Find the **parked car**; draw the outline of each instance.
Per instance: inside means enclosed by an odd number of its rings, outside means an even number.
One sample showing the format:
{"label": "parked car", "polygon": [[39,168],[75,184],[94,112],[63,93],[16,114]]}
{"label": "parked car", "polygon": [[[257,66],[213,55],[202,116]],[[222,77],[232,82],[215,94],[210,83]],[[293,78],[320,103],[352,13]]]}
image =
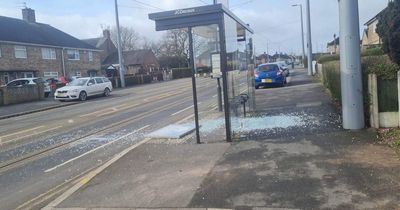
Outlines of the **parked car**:
{"label": "parked car", "polygon": [[277,62],[273,64],[277,64],[281,70],[283,70],[286,77],[289,77],[290,75],[289,67],[288,66],[285,61],[279,61],[281,62]]}
{"label": "parked car", "polygon": [[255,88],[258,89],[261,87],[274,86],[278,86],[283,87],[286,83],[286,77],[283,70],[275,63],[270,63],[266,64],[262,64],[258,66],[255,70]]}
{"label": "parked car", "polygon": [[107,78],[103,77],[82,77],[84,78],[79,78],[72,81],[66,86],[56,90],[54,95],[55,99],[61,101],[74,100],[78,100],[85,101],[88,96],[100,95],[109,96],[112,91],[112,85],[111,81]]}
{"label": "parked car", "polygon": [[51,91],[49,83],[45,81],[41,78],[21,78],[13,80],[6,84],[7,87],[21,87],[27,85],[32,85],[43,84],[44,86],[44,91],[45,97],[48,97]]}

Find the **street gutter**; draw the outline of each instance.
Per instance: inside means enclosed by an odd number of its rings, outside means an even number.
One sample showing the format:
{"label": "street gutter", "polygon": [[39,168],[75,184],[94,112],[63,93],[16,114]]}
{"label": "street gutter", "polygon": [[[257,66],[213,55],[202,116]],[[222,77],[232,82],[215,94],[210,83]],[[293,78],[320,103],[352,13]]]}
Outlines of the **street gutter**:
{"label": "street gutter", "polygon": [[79,104],[79,102],[70,102],[68,103],[62,104],[38,109],[28,111],[16,113],[8,115],[0,116],[0,120],[16,117],[25,115],[33,113],[41,112],[53,109],[69,106],[77,104]]}

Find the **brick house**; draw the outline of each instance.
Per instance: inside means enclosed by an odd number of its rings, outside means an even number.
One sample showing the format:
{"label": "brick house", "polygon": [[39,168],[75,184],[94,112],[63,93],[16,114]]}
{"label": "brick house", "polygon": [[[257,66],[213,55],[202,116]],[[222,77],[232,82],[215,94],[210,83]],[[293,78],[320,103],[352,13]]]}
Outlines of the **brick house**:
{"label": "brick house", "polygon": [[362,49],[366,49],[374,46],[379,45],[382,43],[379,35],[376,31],[377,25],[379,22],[379,17],[380,15],[385,9],[384,10],[368,21],[364,24],[367,27],[364,30],[362,38]]}
{"label": "brick house", "polygon": [[337,38],[334,38],[336,39],[332,41],[327,44],[327,52],[332,55],[333,54],[339,54],[340,52],[340,40],[338,36]]}
{"label": "brick house", "polygon": [[81,40],[83,41],[98,49],[102,50],[102,52],[100,52],[100,57],[102,65],[103,64],[107,57],[117,52],[117,48],[114,44],[111,39],[111,35],[110,30],[106,29],[107,30],[103,30],[103,35],[102,37],[87,39],[85,39]]}
{"label": "brick house", "polygon": [[1,16],[0,17],[0,84],[6,84],[7,82],[17,78],[32,77],[57,78],[61,76],[68,78],[75,76],[87,76],[97,74],[100,70],[100,50],[65,33],[49,25],[41,23],[37,23],[35,17],[35,11],[29,8],[22,9],[23,20]]}
{"label": "brick house", "polygon": [[[141,50],[137,50],[125,51],[121,54],[123,54],[123,59],[126,72],[125,74],[130,75],[140,74],[144,74],[152,72],[159,68],[159,64],[157,59],[155,55],[152,50],[143,49]],[[118,52],[115,52],[107,57],[105,61],[103,62],[103,66],[106,66],[107,76],[113,76],[118,74],[119,64]]]}

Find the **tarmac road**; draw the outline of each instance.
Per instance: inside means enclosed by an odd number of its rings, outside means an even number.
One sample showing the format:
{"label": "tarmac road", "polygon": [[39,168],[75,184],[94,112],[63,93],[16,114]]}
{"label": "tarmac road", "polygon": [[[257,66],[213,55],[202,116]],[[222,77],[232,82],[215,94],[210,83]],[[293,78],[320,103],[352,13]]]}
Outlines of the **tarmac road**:
{"label": "tarmac road", "polygon": [[[172,81],[157,83],[130,88],[115,92],[108,98],[100,97],[91,99],[85,102],[74,105],[2,120],[0,120],[0,209],[30,208],[35,203],[61,192],[73,183],[78,177],[105,162],[124,149],[142,140],[147,133],[185,119],[190,119],[193,115],[193,103],[191,83],[191,79],[181,79]],[[216,82],[209,78],[197,78],[199,108],[201,112],[216,110]]]}

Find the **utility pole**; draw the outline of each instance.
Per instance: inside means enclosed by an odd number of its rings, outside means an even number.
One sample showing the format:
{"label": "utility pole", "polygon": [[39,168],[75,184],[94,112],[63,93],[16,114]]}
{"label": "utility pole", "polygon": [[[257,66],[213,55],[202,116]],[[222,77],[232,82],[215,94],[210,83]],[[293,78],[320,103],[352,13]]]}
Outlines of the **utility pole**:
{"label": "utility pole", "polygon": [[338,0],[339,4],[340,30],[340,59],[341,79],[342,101],[343,129],[357,130],[365,128],[363,98],[362,74],[361,69],[360,43],[359,20],[358,0]]}
{"label": "utility pole", "polygon": [[123,88],[125,87],[125,83],[124,74],[125,73],[123,61],[123,57],[121,43],[120,27],[119,23],[118,6],[117,0],[115,0],[115,9],[116,21],[117,35],[117,39],[119,63],[119,70],[121,86]]}
{"label": "utility pole", "polygon": [[302,4],[296,4],[291,6],[295,7],[298,6],[300,7],[301,21],[301,29],[302,45],[302,53],[303,51],[301,63],[304,64],[304,60],[306,57],[305,49],[304,40],[304,28],[303,15],[303,11]]}
{"label": "utility pole", "polygon": [[312,76],[313,75],[312,70],[312,62],[313,58],[312,47],[311,27],[311,23],[310,6],[310,0],[306,0],[306,4],[307,22],[307,31],[308,31],[307,35],[307,39],[308,55],[308,63],[307,61],[308,67],[308,75]]}

